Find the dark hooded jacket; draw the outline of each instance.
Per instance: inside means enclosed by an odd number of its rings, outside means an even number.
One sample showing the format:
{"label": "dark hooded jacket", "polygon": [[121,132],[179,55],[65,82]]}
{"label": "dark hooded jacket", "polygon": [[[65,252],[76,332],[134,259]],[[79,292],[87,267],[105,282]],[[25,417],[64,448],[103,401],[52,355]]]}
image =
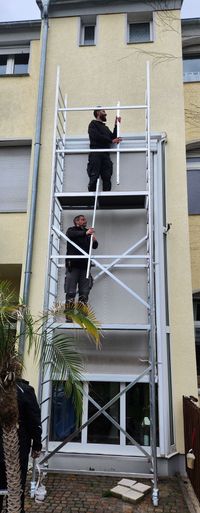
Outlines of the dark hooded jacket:
{"label": "dark hooded jacket", "polygon": [[[28,381],[21,379],[16,382],[19,413],[19,431],[18,429],[20,452],[21,473],[26,473],[29,453],[31,448],[36,451],[40,451],[42,447],[41,440],[42,431],[40,410],[33,387],[29,385]],[[0,425],[0,489],[5,487],[5,473],[2,438],[2,429]]]}

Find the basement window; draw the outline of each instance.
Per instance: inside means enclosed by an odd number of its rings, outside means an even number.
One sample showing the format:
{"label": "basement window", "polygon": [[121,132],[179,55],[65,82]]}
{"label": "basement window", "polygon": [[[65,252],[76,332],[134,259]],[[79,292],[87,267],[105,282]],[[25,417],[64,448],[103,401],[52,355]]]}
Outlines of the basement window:
{"label": "basement window", "polygon": [[0,76],[9,75],[21,75],[28,74],[29,54],[29,50],[28,48],[22,49],[13,49],[7,48],[5,49],[0,49]]}
{"label": "basement window", "polygon": [[79,45],[82,46],[94,46],[96,43],[96,16],[82,16],[80,19],[80,30]]}

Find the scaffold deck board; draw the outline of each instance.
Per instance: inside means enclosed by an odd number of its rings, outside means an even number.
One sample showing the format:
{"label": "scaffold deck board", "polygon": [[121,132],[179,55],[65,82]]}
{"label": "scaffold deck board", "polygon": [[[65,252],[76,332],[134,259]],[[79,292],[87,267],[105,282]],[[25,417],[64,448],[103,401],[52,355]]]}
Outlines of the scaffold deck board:
{"label": "scaffold deck board", "polygon": [[[112,192],[101,192],[98,194],[97,209],[145,209],[145,201],[148,194],[146,191]],[[69,193],[63,193],[56,193],[55,195],[63,209],[78,209],[76,208],[86,209],[90,210],[94,208],[95,193],[91,192]]]}

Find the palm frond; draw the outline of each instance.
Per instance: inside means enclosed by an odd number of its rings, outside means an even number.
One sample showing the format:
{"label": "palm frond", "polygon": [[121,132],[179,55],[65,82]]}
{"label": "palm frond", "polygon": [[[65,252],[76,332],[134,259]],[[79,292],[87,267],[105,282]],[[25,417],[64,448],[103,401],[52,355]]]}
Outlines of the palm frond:
{"label": "palm frond", "polygon": [[85,331],[90,338],[95,341],[97,347],[100,347],[100,324],[97,320],[93,310],[90,305],[79,302],[80,303],[76,303],[75,308],[63,306],[59,304],[57,308],[56,305],[52,311],[54,315],[65,315],[69,318],[75,323],[85,330]]}
{"label": "palm frond", "polygon": [[50,340],[47,338],[43,346],[42,353],[45,376],[47,372],[49,380],[55,381],[59,380],[65,382],[65,391],[67,395],[72,397],[76,414],[77,422],[79,422],[82,414],[82,388],[81,381],[84,368],[81,356],[74,346],[74,340],[59,334],[53,336]]}
{"label": "palm frond", "polygon": [[34,358],[43,365],[44,374],[47,374],[51,380],[57,380],[65,382],[65,387],[66,393],[72,397],[77,418],[80,419],[82,408],[82,377],[84,369],[82,358],[74,343],[74,338],[59,333],[55,333],[55,317],[67,315],[72,321],[80,326],[88,335],[91,340],[95,342],[96,347],[100,348],[100,326],[91,307],[81,303],[76,304],[75,308],[70,308],[66,309],[65,305],[56,305],[49,311],[42,315],[37,320],[32,316],[29,310],[18,298],[15,291],[10,283],[6,281],[0,281],[0,387],[4,387],[15,381],[18,365],[22,365],[20,355],[18,354],[17,347],[20,335],[17,330],[17,322],[21,320],[21,332],[26,338],[28,351],[34,348]]}

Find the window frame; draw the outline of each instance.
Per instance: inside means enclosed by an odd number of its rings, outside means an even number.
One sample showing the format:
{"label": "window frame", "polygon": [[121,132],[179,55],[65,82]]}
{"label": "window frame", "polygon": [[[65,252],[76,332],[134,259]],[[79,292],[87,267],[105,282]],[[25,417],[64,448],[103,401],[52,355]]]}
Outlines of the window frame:
{"label": "window frame", "polygon": [[[79,20],[79,46],[81,47],[85,47],[96,46],[97,40],[97,17],[96,15],[94,16],[81,16]],[[94,27],[94,38],[93,42],[87,43],[85,43],[85,28],[88,27]]]}
{"label": "window frame", "polygon": [[[0,56],[4,56],[7,57],[6,69],[5,73],[1,74],[0,73],[0,77],[11,76],[24,76],[29,75],[30,57],[30,46],[23,46],[17,47],[11,46],[13,47],[0,47]],[[15,57],[19,55],[25,55],[23,54],[28,55],[27,71],[22,73],[16,73],[14,72],[15,64]]]}
{"label": "window frame", "polygon": [[198,78],[193,80],[191,80],[189,76],[192,74],[196,73],[194,72],[184,72],[184,62],[190,60],[197,60],[197,58],[200,62],[200,50],[199,53],[191,54],[190,53],[183,55],[183,83],[196,83],[200,82],[200,68],[198,74]]}
{"label": "window frame", "polygon": [[[126,16],[126,44],[130,45],[135,44],[145,44],[154,42],[154,26],[153,13],[151,12],[149,13],[128,13]],[[135,25],[145,24],[149,25],[149,39],[147,39],[139,41],[130,41],[130,25]]]}
{"label": "window frame", "polygon": [[[81,454],[87,452],[88,454],[92,454],[96,453],[101,454],[108,454],[128,455],[132,454],[137,456],[141,455],[140,450],[134,445],[129,445],[126,440],[126,435],[120,431],[119,436],[119,444],[97,443],[92,443],[88,441],[88,425],[81,432],[81,440],[79,441],[73,442],[73,440],[63,447],[63,451],[67,453],[72,452]],[[136,375],[105,375],[107,374],[98,375],[88,374],[83,377],[83,387],[84,391],[83,396],[83,408],[81,424],[83,424],[88,421],[88,410],[89,400],[87,396],[89,393],[89,383],[96,382],[108,382],[119,383],[120,393],[126,387],[127,383],[135,381]],[[120,423],[123,429],[126,431],[126,395],[124,392],[119,399],[119,409]],[[149,375],[144,375],[137,384],[149,384]],[[57,447],[60,442],[51,440],[49,442],[51,450]],[[145,450],[150,453],[151,449],[150,445],[144,445]],[[158,453],[160,453],[160,447],[158,446]]]}
{"label": "window frame", "polygon": [[192,209],[190,204],[189,206],[189,191],[188,182],[189,172],[191,173],[199,172],[200,174],[200,150],[196,150],[198,151],[188,151],[186,155],[187,176],[187,185],[188,205],[188,215],[200,215],[200,206],[199,208],[199,212],[193,212],[190,210],[195,210],[194,207]]}

